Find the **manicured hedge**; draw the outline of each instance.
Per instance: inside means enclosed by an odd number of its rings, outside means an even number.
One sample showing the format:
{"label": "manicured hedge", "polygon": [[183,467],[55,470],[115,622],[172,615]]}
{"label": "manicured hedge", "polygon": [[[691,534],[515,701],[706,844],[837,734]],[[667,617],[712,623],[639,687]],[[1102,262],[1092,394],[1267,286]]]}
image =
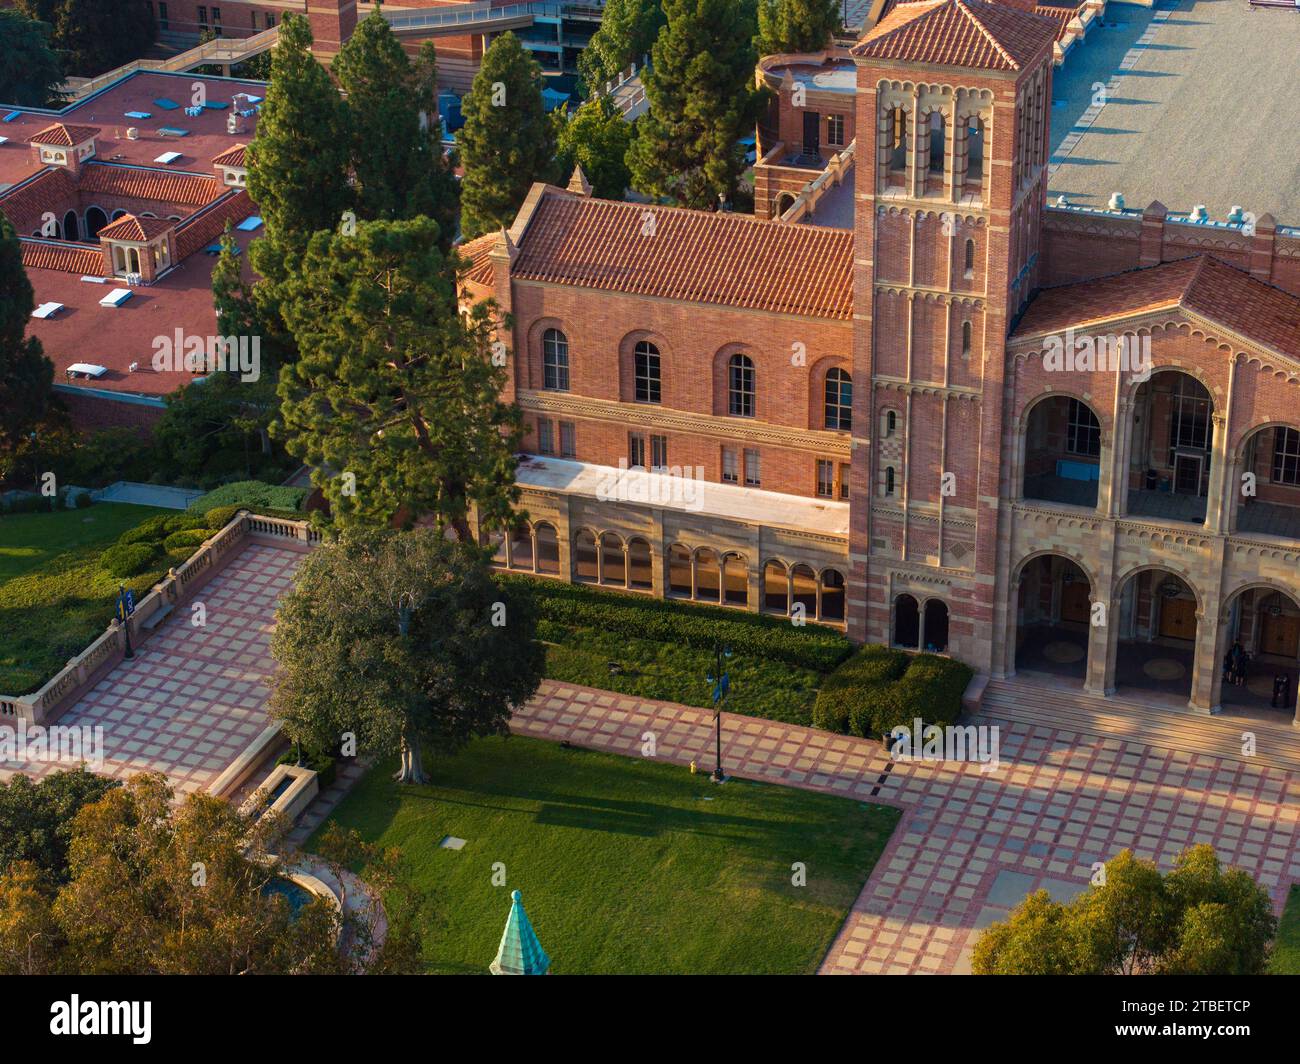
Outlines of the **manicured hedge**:
{"label": "manicured hedge", "polygon": [[204,514],[217,507],[237,506],[264,513],[268,510],[298,512],[308,492],[307,488],[272,485],[258,481],[241,481],[222,486],[194,500],[190,505],[190,511]]}
{"label": "manicured hedge", "polygon": [[187,548],[192,549],[199,547],[211,534],[211,529],[205,528],[184,529],[178,530],[168,535],[163,542],[164,548],[169,551],[178,550]]}
{"label": "manicured hedge", "polygon": [[871,734],[863,730],[860,712],[868,693],[888,686],[902,676],[909,663],[909,657],[905,652],[878,645],[869,645],[861,648],[822,681],[813,711],[813,726],[838,733]]}
{"label": "manicured hedge", "polygon": [[502,582],[524,584],[532,590],[540,619],[573,628],[586,628],[668,643],[679,643],[695,649],[711,650],[718,640],[737,654],[755,655],[797,667],[828,673],[853,652],[853,645],[841,632],[815,625],[795,626],[790,621],[734,610],[650,598],[512,574],[500,574]]}
{"label": "manicured hedge", "polygon": [[925,724],[953,725],[961,714],[962,696],[972,676],[972,670],[962,662],[932,654],[915,655],[882,646],[865,646],[823,682],[813,712],[813,725],[832,731],[878,739],[899,725],[910,725],[919,717]]}
{"label": "manicured hedge", "polygon": [[157,543],[118,543],[104,550],[99,557],[99,565],[112,575],[119,578],[133,576],[144,571],[159,552]]}

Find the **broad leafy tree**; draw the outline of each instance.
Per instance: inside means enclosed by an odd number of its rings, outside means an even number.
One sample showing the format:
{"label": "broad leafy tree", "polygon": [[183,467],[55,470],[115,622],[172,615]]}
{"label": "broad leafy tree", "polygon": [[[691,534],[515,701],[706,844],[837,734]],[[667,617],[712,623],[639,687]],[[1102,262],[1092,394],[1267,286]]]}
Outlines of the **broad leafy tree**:
{"label": "broad leafy tree", "polygon": [[43,418],[51,395],[54,369],[37,339],[25,334],[35,304],[33,290],[22,263],[21,245],[12,225],[0,214],[0,453],[16,451],[24,438]]}
{"label": "broad leafy tree", "polygon": [[594,90],[648,54],[666,18],[661,0],[608,0],[603,9],[600,27],[579,56],[578,69],[589,89]]}
{"label": "broad leafy tree", "polygon": [[840,7],[836,0],[761,0],[758,9],[759,34],[756,43],[760,55],[819,51],[827,47],[840,24]]}
{"label": "broad leafy tree", "polygon": [[64,79],[61,63],[50,43],[51,27],[16,10],[4,9],[0,11],[0,56],[5,57],[0,67],[0,102],[30,107],[58,106],[62,98],[59,88]]}
{"label": "broad leafy tree", "polygon": [[541,67],[523,48],[513,33],[507,32],[496,39],[485,53],[471,88],[461,103],[465,124],[456,136],[464,171],[462,186],[462,232],[466,240],[511,225],[533,182],[551,180],[556,176],[554,127],[543,106]]}
{"label": "broad leafy tree", "polygon": [[514,455],[521,439],[518,409],[500,398],[506,381],[504,348],[494,348],[495,307],[484,302],[465,315],[458,313],[454,273],[463,260],[443,256],[437,224],[419,217],[405,222],[359,222],[355,235],[321,232],[312,240],[288,289],[284,314],[299,344],[299,360],[283,369],[280,381],[281,415],[273,429],[291,453],[313,467],[313,481],[327,495],[336,524],[378,526],[424,518],[469,540],[468,511],[474,503],[485,527],[506,528],[518,497]]}
{"label": "broad leafy tree", "polygon": [[92,77],[140,57],[155,40],[157,29],[149,5],[142,0],[18,0],[19,11],[52,27],[52,46],[64,55],[64,66],[68,74]]}
{"label": "broad leafy tree", "polygon": [[6,784],[0,783],[0,874],[17,861],[28,861],[37,872],[56,883],[66,881],[68,872],[68,851],[74,817],[84,805],[98,800],[108,791],[118,785],[116,781],[82,770],[52,773],[38,783],[25,775],[16,775]]}
{"label": "broad leafy tree", "polygon": [[652,70],[644,77],[649,112],[638,121],[638,133],[627,158],[637,190],[690,207],[708,208],[733,199],[746,164],[739,140],[751,132],[764,97],[752,85],[756,57],[749,14],[739,0],[664,0],[667,20],[652,50]]}
{"label": "broad leafy tree", "polygon": [[534,639],[536,623],[530,600],[514,586],[497,586],[482,547],[452,539],[425,526],[407,532],[366,530],[345,531],[337,542],[320,546],[301,565],[293,588],[280,602],[270,649],[279,667],[273,689],[270,712],[283,723],[286,736],[313,749],[337,747],[349,733],[357,739],[358,751],[400,756],[399,782],[426,783],[423,753],[453,754],[475,736],[507,733],[511,713],[534,693],[541,677],[541,647]]}
{"label": "broad leafy tree", "polygon": [[1104,878],[1069,904],[1055,903],[1044,890],[1028,897],[1005,921],[990,926],[975,944],[971,967],[978,974],[1262,974],[1277,925],[1267,891],[1240,869],[1223,870],[1211,846],[1198,844],[1182,853],[1169,874],[1163,877],[1153,863],[1139,860],[1126,850],[1105,865]]}
{"label": "broad leafy tree", "polygon": [[566,179],[576,165],[580,164],[597,197],[622,200],[632,179],[625,160],[633,138],[633,128],[607,98],[598,98],[586,102],[571,116],[561,116],[558,123],[557,150],[561,180]]}
{"label": "broad leafy tree", "polygon": [[433,43],[428,41],[413,64],[377,6],[359,25],[330,66],[345,96],[358,215],[367,219],[395,219],[426,215],[435,219],[449,239],[454,230],[458,189],[441,147],[441,125],[436,116],[436,58]]}

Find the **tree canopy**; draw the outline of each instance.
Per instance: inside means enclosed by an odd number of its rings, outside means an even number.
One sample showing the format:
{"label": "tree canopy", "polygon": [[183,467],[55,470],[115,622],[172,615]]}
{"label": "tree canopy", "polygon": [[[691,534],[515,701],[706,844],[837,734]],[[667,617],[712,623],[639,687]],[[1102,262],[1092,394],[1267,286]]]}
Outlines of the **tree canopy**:
{"label": "tree canopy", "polygon": [[157,28],[149,5],[138,0],[18,0],[17,7],[19,11],[52,27],[51,45],[63,55],[66,73],[82,76],[94,76],[139,58],[156,38]]}
{"label": "tree canopy", "polygon": [[608,0],[603,9],[600,26],[580,55],[578,61],[579,72],[589,88],[596,88],[648,54],[665,20],[662,0]]}
{"label": "tree canopy", "polygon": [[760,55],[819,51],[827,47],[840,24],[840,8],[836,0],[760,0],[758,8],[758,35],[756,46]]}
{"label": "tree canopy", "polygon": [[21,244],[10,222],[0,214],[0,453],[13,453],[21,444],[24,438],[43,419],[52,391],[54,368],[37,338],[26,336],[26,329],[35,305],[33,290],[22,263]]}
{"label": "tree canopy", "polygon": [[456,135],[463,167],[461,228],[466,240],[510,225],[534,182],[555,179],[555,129],[543,106],[541,68],[510,31],[495,39],[484,55],[469,92],[462,101],[463,127]]}
{"label": "tree canopy", "polygon": [[16,775],[6,784],[0,782],[0,875],[17,861],[28,861],[39,873],[55,883],[65,882],[68,876],[68,852],[74,818],[83,805],[99,800],[107,791],[119,785],[116,781],[84,770],[54,772],[38,782],[23,774]]}
{"label": "tree canopy", "polygon": [[652,68],[644,78],[649,110],[639,121],[637,135],[627,157],[635,188],[646,194],[673,200],[686,207],[708,208],[733,199],[746,164],[740,139],[750,133],[765,98],[752,84],[756,56],[752,43],[754,33],[748,7],[737,0],[664,0],[667,20],[652,49]]}
{"label": "tree canopy", "polygon": [[292,588],[280,603],[270,649],[279,666],[271,697],[271,714],[283,722],[286,736],[312,749],[336,748],[348,734],[355,736],[358,751],[400,756],[399,781],[426,783],[422,753],[453,754],[475,736],[507,733],[511,713],[534,693],[541,677],[541,646],[534,640],[536,622],[530,599],[513,587],[495,583],[483,547],[450,539],[427,527],[406,532],[365,530],[345,531],[337,542],[323,544],[304,560]]}
{"label": "tree canopy", "polygon": [[313,467],[313,481],[327,496],[336,523],[380,526],[425,517],[470,539],[467,515],[473,503],[486,527],[506,528],[519,495],[513,479],[522,423],[517,408],[501,398],[507,382],[504,347],[494,347],[495,306],[484,302],[462,316],[458,308],[454,278],[463,260],[443,256],[440,231],[432,219],[418,218],[405,222],[359,222],[355,235],[321,232],[313,238],[286,292],[285,317],[299,344],[299,360],[283,369],[280,382],[281,412],[273,429],[291,453]]}
{"label": "tree canopy", "polygon": [[557,161],[561,180],[571,173],[575,165],[581,166],[597,198],[623,199],[631,182],[631,176],[626,163],[626,155],[634,137],[632,124],[626,121],[608,98],[602,97],[587,101],[573,115],[560,115],[557,128]]}
{"label": "tree canopy", "polygon": [[61,63],[51,44],[51,26],[29,17],[20,10],[0,9],[0,54],[5,60],[0,66],[0,102],[29,107],[57,106],[62,98],[59,88],[64,79]]}
{"label": "tree canopy", "polygon": [[1045,891],[1037,891],[1014,909],[1006,921],[991,925],[976,942],[971,965],[977,974],[1259,974],[1264,972],[1276,923],[1267,891],[1240,869],[1223,870],[1211,845],[1195,845],[1179,856],[1172,871],[1163,876],[1152,862],[1138,860],[1127,849],[1105,865],[1102,880],[1068,904],[1055,903]]}

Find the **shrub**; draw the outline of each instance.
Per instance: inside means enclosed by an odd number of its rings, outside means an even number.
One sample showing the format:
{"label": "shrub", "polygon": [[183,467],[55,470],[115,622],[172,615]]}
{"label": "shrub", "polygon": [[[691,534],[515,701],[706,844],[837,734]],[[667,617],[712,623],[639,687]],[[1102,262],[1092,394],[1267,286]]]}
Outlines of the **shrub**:
{"label": "shrub", "polygon": [[121,578],[137,575],[145,570],[158,552],[157,543],[118,543],[104,550],[99,557],[100,566],[113,576]]}
{"label": "shrub", "polygon": [[76,496],[74,506],[78,509],[88,508],[93,504],[94,500],[89,492],[82,492]]}
{"label": "shrub", "polygon": [[213,508],[207,511],[205,523],[208,530],[220,530],[243,508],[237,505],[228,505]]}
{"label": "shrub", "polygon": [[973,674],[970,667],[959,661],[931,654],[916,655],[904,675],[876,700],[873,717],[874,735],[881,736],[901,725],[911,726],[918,717],[925,724],[948,725],[956,723],[962,711],[962,696]]}
{"label": "shrub", "polygon": [[167,536],[163,543],[165,550],[169,551],[196,548],[202,544],[210,535],[210,530],[203,528],[178,530]]}
{"label": "shrub", "polygon": [[167,526],[169,515],[163,514],[149,518],[133,528],[126,531],[118,539],[118,545],[125,545],[139,543],[160,543],[170,531]]}
{"label": "shrub", "polygon": [[[322,752],[313,752],[303,749],[302,754],[302,766],[317,772],[318,778],[318,786],[322,792],[334,782],[337,772],[337,762],[331,754]],[[298,747],[294,745],[278,759],[277,764],[288,765],[299,765]]]}
{"label": "shrub", "polygon": [[822,682],[813,711],[813,726],[836,732],[867,736],[872,735],[870,714],[864,715],[863,708],[872,693],[887,687],[902,676],[910,660],[905,652],[878,645],[867,645],[857,651]]}
{"label": "shrub", "polygon": [[214,508],[233,506],[264,511],[268,509],[298,512],[309,489],[298,487],[277,486],[257,481],[240,481],[224,485],[191,502],[190,511],[205,514]]}
{"label": "shrub", "polygon": [[677,643],[699,650],[712,650],[718,640],[738,654],[752,655],[798,667],[827,673],[851,654],[854,647],[841,632],[819,626],[796,627],[788,621],[740,611],[637,596],[504,573],[499,578],[507,584],[523,584],[531,589],[539,617],[571,628],[585,628],[667,643]]}

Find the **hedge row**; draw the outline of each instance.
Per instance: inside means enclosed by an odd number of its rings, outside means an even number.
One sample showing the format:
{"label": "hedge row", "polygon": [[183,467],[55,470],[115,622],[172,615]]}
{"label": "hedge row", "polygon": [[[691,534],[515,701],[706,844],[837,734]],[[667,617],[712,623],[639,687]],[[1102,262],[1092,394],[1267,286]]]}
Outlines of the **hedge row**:
{"label": "hedge row", "polygon": [[822,683],[813,711],[813,725],[831,731],[879,739],[899,725],[910,725],[917,717],[927,724],[949,725],[959,720],[963,695],[973,673],[965,663],[932,654],[915,655],[882,646],[863,647]]}
{"label": "hedge row", "polygon": [[240,481],[224,485],[194,500],[190,505],[190,511],[205,513],[217,507],[241,507],[264,513],[268,510],[298,512],[308,492],[307,488],[273,485],[258,481]]}
{"label": "hedge row", "polygon": [[853,646],[841,632],[815,625],[796,626],[789,621],[734,610],[636,596],[512,574],[501,574],[499,580],[528,586],[537,605],[539,619],[572,628],[588,628],[662,642],[681,644],[695,649],[712,650],[718,640],[737,654],[757,655],[789,665],[824,672],[832,670],[852,654]]}

